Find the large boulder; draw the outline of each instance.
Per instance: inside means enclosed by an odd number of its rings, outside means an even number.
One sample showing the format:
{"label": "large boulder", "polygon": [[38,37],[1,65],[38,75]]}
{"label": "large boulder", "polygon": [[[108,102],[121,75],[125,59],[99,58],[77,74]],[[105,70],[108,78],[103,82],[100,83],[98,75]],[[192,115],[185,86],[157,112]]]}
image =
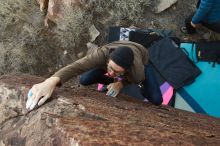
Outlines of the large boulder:
{"label": "large boulder", "polygon": [[156,13],[160,13],[165,10],[169,8],[178,1],[176,0],[161,0],[157,1],[158,3],[158,4],[155,10]]}
{"label": "large boulder", "polygon": [[220,120],[216,118],[205,115],[192,113],[176,109],[166,106],[155,106],[149,103],[144,103],[140,101],[136,101],[128,97],[121,95],[117,98],[109,97],[102,93],[76,85],[72,86],[67,83],[62,87],[57,89],[50,100],[42,106],[37,108],[30,112],[25,109],[25,105],[28,89],[35,83],[41,82],[43,78],[23,74],[23,75],[13,74],[15,75],[6,75],[0,77],[0,113],[1,118],[0,123],[0,146],[23,146],[56,145],[61,146],[86,145],[90,146],[105,145],[138,145],[191,145],[220,145]]}

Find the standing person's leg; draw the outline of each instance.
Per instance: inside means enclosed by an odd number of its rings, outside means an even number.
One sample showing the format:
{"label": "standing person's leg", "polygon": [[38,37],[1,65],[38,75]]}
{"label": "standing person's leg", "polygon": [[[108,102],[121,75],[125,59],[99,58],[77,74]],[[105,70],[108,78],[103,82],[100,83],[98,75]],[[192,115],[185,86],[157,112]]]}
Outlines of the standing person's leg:
{"label": "standing person's leg", "polygon": [[[186,18],[185,21],[185,25],[186,33],[189,34],[194,34],[196,32],[196,28],[194,28],[191,24],[192,18],[194,14],[192,14]],[[183,29],[182,31],[184,31]]]}
{"label": "standing person's leg", "polygon": [[145,78],[146,78],[143,82],[143,86],[141,90],[142,93],[144,97],[145,97],[152,103],[156,105],[158,105],[162,104],[163,101],[162,96],[159,85],[154,74],[153,69],[151,64],[147,64],[149,65],[145,65]]}
{"label": "standing person's leg", "polygon": [[196,7],[198,9],[201,2],[201,0],[198,0]]}
{"label": "standing person's leg", "polygon": [[[181,30],[183,33],[192,34],[194,34],[196,32],[196,28],[194,28],[191,24],[192,18],[194,15],[194,13],[192,13],[192,14],[188,16],[185,20],[185,27],[182,27]],[[198,0],[196,7],[198,10],[201,0]]]}
{"label": "standing person's leg", "polygon": [[105,75],[106,71],[103,69],[96,68],[91,70],[90,70],[84,73],[80,76],[80,84],[84,85],[86,85],[84,86],[98,83],[107,84],[111,83],[115,80],[114,79],[109,77]]}

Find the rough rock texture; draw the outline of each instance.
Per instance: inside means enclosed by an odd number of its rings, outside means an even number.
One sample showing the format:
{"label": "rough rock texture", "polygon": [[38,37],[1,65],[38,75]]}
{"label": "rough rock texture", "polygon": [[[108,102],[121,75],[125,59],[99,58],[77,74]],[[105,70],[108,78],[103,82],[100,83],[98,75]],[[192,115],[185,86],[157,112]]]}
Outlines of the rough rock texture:
{"label": "rough rock texture", "polygon": [[101,93],[83,87],[66,85],[56,90],[52,99],[44,105],[30,112],[26,112],[25,105],[27,92],[31,85],[44,80],[38,77],[26,75],[15,75],[0,76],[0,109],[1,113],[0,128],[0,146],[20,146],[59,145],[67,146],[80,145],[92,145],[96,146],[101,145],[139,145],[184,145],[188,146],[193,145],[220,145],[220,120],[215,118],[204,115],[191,113],[164,106],[154,106],[148,103],[144,103],[136,101],[122,95],[118,98],[108,97]]}
{"label": "rough rock texture", "polygon": [[[172,6],[163,5],[163,9],[168,8],[157,15],[155,11],[163,1],[159,0],[152,1],[150,0],[122,0],[118,1],[114,0],[100,1],[102,0],[1,0],[0,7],[0,74],[3,74],[15,72],[20,72],[48,76],[60,68],[68,64],[85,55],[87,51],[86,45],[91,39],[89,32],[89,28],[94,25],[95,27],[100,33],[94,43],[99,46],[106,43],[106,33],[109,26],[122,26],[126,27],[135,26],[141,28],[148,28],[171,29],[175,31],[178,37],[189,40],[207,39],[216,40],[220,36],[205,29],[201,29],[197,34],[190,36],[186,36],[180,33],[179,29],[183,25],[185,17],[195,10],[195,5],[197,0],[179,0],[174,4],[175,0],[171,0]],[[44,26],[48,23],[48,27]]]}
{"label": "rough rock texture", "polygon": [[158,2],[160,3],[158,4],[156,10],[155,8],[155,13],[160,13],[171,6],[172,5],[176,3],[178,1],[176,0],[159,0]]}
{"label": "rough rock texture", "polygon": [[63,12],[65,12],[65,9],[69,9],[73,7],[80,7],[81,9],[82,5],[82,4],[80,0],[37,0],[37,1],[40,6],[40,10],[43,11],[44,9],[46,10],[46,14],[45,21],[44,23],[47,28],[49,26],[48,21],[48,20],[52,21],[56,23],[59,20],[64,18],[64,16]]}

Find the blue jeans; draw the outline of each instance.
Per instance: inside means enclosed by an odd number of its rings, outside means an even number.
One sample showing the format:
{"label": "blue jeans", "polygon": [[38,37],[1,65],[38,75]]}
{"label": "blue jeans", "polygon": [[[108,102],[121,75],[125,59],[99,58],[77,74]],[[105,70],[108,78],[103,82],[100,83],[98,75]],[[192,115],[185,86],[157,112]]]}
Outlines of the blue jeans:
{"label": "blue jeans", "polygon": [[[191,24],[192,16],[193,18],[194,14],[192,14],[185,19],[185,23],[186,29],[188,34],[192,34],[196,32],[196,28],[194,28]],[[220,22],[214,23],[211,24],[203,21],[202,20],[201,24],[211,30],[215,32],[220,33]]]}
{"label": "blue jeans", "polygon": [[[148,99],[148,101],[154,104],[155,105],[160,105],[162,102],[163,101],[161,92],[159,86],[159,85],[154,74],[153,69],[151,64],[147,64],[149,65],[145,65],[145,78],[146,78],[142,83],[141,92],[144,97]],[[114,79],[107,76],[105,76],[106,71],[104,69],[96,68],[91,70],[90,70],[82,74],[80,78],[80,84],[85,85],[85,86],[88,85],[99,83],[106,84],[106,85],[111,83],[114,82]]]}
{"label": "blue jeans", "polygon": [[[191,25],[191,21],[194,15],[194,13],[190,15],[185,19],[185,25],[188,33],[191,34],[195,33],[196,32],[196,28],[192,27]],[[203,21],[201,21],[201,24],[211,30],[215,32],[220,33],[220,22],[212,23],[211,24]],[[201,1],[202,0],[198,0],[196,7],[198,9],[200,5]]]}
{"label": "blue jeans", "polygon": [[149,101],[155,105],[159,105],[162,104],[163,100],[162,95],[160,89],[160,87],[154,74],[153,68],[151,64],[147,64],[149,65],[145,65],[145,79],[142,83],[143,87],[142,85],[141,91],[142,95],[148,99],[148,101]]}

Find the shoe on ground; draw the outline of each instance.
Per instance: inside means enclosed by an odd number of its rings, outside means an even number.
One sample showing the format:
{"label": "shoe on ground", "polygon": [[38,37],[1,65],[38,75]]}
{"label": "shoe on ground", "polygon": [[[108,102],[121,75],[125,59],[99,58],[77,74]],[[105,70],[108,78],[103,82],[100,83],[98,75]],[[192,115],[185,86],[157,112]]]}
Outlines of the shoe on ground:
{"label": "shoe on ground", "polygon": [[181,27],[180,30],[183,34],[195,34],[196,33],[196,29],[194,28],[189,28],[189,30],[186,30],[188,29],[184,26],[185,27]]}

